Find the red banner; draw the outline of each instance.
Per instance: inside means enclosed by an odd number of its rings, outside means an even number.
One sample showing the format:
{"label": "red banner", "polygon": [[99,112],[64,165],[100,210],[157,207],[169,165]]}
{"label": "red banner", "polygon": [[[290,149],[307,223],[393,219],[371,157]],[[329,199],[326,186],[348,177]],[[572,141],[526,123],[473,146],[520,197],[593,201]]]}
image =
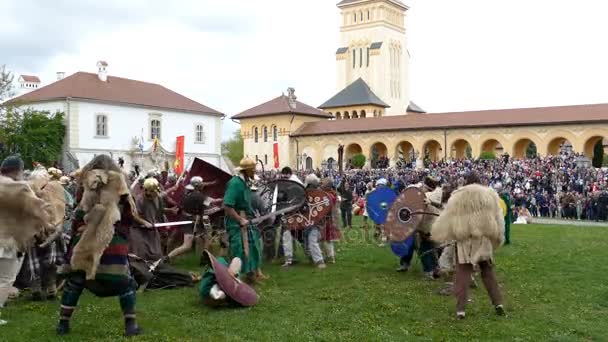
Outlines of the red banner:
{"label": "red banner", "polygon": [[176,142],[176,147],[175,151],[176,155],[175,161],[174,168],[176,175],[181,175],[184,169],[184,136],[178,136]]}
{"label": "red banner", "polygon": [[278,146],[278,142],[274,142],[273,147],[274,164],[274,168],[277,169],[279,168],[279,155]]}

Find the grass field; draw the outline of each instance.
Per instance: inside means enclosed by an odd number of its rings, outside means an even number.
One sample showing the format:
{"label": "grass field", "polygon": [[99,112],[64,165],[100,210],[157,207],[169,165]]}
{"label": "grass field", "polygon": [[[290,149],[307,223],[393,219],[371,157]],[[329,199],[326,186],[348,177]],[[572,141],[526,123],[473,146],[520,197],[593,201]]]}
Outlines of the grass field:
{"label": "grass field", "polygon": [[[501,249],[496,256],[498,278],[505,296],[507,317],[495,317],[484,288],[473,290],[465,321],[454,319],[454,299],[435,294],[444,283],[423,280],[418,260],[410,273],[396,273],[397,259],[390,251],[362,238],[361,231],[347,233],[348,241],[338,245],[338,263],[320,271],[304,261],[286,272],[277,264],[265,266],[265,270],[272,278],[258,289],[261,296],[260,305],[249,309],[209,309],[201,305],[195,289],[165,290],[143,293],[138,296],[138,319],[146,334],[133,340],[150,341],[258,341],[322,341],[345,340],[378,341],[608,341],[608,254],[605,247],[608,240],[608,229],[561,226],[528,226],[514,226],[512,234],[513,244]],[[0,328],[0,341],[35,341],[60,340],[53,334],[58,312],[58,302],[31,303],[21,299],[3,311],[10,324]],[[99,299],[86,293],[74,316],[71,333],[64,341],[118,340],[122,338],[123,326],[117,298]],[[186,257],[177,264],[193,270],[198,270],[195,257]]]}

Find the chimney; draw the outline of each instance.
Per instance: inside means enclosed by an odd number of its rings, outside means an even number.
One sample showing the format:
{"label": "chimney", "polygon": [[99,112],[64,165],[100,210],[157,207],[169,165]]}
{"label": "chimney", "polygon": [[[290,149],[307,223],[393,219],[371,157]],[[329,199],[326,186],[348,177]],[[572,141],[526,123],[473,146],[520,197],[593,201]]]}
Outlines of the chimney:
{"label": "chimney", "polygon": [[297,105],[296,102],[297,97],[295,95],[295,89],[291,87],[290,86],[287,90],[288,95],[288,103],[292,110],[295,110]]}
{"label": "chimney", "polygon": [[101,81],[106,82],[107,82],[107,73],[108,63],[105,61],[103,61],[101,60],[97,62],[98,72],[98,77]]}
{"label": "chimney", "polygon": [[57,79],[58,81],[64,78],[65,74],[66,73],[61,71],[56,73],[57,77]]}

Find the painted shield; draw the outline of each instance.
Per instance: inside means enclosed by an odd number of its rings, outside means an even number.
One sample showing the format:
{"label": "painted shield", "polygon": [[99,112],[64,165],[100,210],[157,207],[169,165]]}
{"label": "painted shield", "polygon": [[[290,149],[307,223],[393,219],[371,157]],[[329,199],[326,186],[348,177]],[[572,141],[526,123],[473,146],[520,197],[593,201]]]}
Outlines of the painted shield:
{"label": "painted shield", "polygon": [[290,230],[300,230],[310,226],[317,225],[330,213],[332,208],[329,194],[319,189],[308,189],[306,192],[306,197],[307,201],[303,207],[297,212],[286,217],[286,221],[287,225]]}
{"label": "painted shield", "polygon": [[415,236],[411,235],[409,238],[404,241],[400,242],[392,242],[390,243],[391,251],[397,256],[401,258],[412,254],[413,252],[415,240]]}
{"label": "painted shield", "polygon": [[216,280],[219,286],[225,293],[229,297],[238,303],[246,307],[248,307],[256,305],[258,300],[258,296],[253,288],[230,274],[227,267],[221,263],[209,252],[205,251],[211,262],[211,264],[215,273]]}
{"label": "painted shield", "polygon": [[389,210],[391,206],[397,197],[396,193],[391,189],[387,187],[379,187],[367,195],[366,207],[368,216],[374,223],[379,224],[384,224]]}
{"label": "painted shield", "polygon": [[425,197],[421,190],[416,187],[407,187],[399,196],[392,205],[388,213],[386,221],[384,225],[384,232],[390,241],[397,242],[404,241],[415,232],[423,218],[423,213],[426,206],[424,202]]}

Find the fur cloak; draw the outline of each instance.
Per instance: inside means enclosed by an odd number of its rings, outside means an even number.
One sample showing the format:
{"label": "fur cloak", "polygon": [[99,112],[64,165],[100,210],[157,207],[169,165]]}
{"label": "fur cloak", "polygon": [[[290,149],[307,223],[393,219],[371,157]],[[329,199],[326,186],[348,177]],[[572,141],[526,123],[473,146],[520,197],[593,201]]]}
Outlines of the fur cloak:
{"label": "fur cloak", "polygon": [[[70,262],[72,270],[82,270],[86,272],[87,279],[94,279],[101,256],[112,240],[114,233],[114,224],[121,219],[121,214],[118,206],[121,196],[130,194],[125,179],[124,175],[120,172],[94,169],[83,174],[81,179],[84,190],[79,207],[86,213],[84,217],[85,226],[81,228],[83,232],[73,250]],[[136,207],[132,203],[132,208]]]}
{"label": "fur cloak", "polygon": [[65,217],[66,201],[65,191],[62,185],[57,181],[51,180],[47,173],[45,176],[35,177],[29,181],[31,187],[35,194],[49,205],[46,210],[49,216],[51,225],[56,229],[62,229],[63,222]]}
{"label": "fur cloak", "polygon": [[22,251],[26,250],[33,241],[34,236],[44,230],[48,224],[49,220],[49,216],[46,210],[48,206],[42,199],[38,198],[27,183],[14,181],[9,178],[0,176],[0,247]]}
{"label": "fur cloak", "polygon": [[504,243],[504,219],[499,202],[499,195],[489,187],[473,184],[457,190],[452,194],[440,216],[433,225],[431,232],[433,240],[440,242],[456,241],[457,262],[461,264],[467,263],[476,264],[481,261],[492,260],[494,251]]}

